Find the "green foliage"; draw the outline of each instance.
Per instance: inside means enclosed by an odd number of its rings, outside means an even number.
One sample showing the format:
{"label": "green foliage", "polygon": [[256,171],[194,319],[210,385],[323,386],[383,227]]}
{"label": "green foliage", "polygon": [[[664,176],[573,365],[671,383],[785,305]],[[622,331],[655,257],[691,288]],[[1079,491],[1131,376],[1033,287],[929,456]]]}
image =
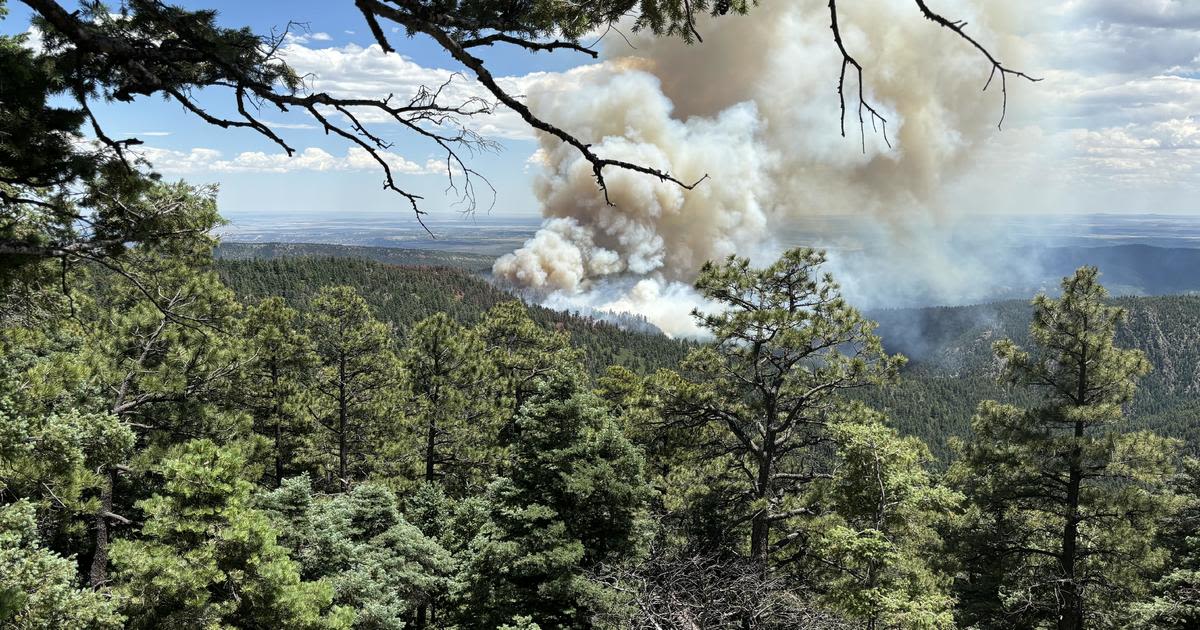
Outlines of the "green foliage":
{"label": "green foliage", "polygon": [[[123,251],[128,241],[161,242],[163,233],[180,216],[145,194],[152,182],[136,173],[127,171],[112,152],[96,151],[85,142],[81,128],[89,119],[86,109],[61,106],[58,96],[70,87],[53,57],[33,50],[25,35],[0,36],[0,74],[6,78],[0,85],[0,219],[0,285],[9,288],[11,280],[22,279],[20,274],[37,273],[40,261],[68,247],[88,256],[108,256]],[[93,224],[85,230],[77,219],[87,212]]]}
{"label": "green foliage", "polygon": [[856,409],[831,425],[831,437],[838,445],[837,458],[844,463],[835,470],[824,499],[832,509],[832,514],[817,526],[815,553],[823,556],[827,605],[853,619],[861,619],[870,627],[944,628],[953,627],[949,574],[946,569],[944,544],[938,532],[958,506],[961,497],[935,483],[926,468],[929,457],[927,449],[918,439],[898,437],[895,430],[886,426],[882,415],[863,409]]}
{"label": "green foliage", "polygon": [[397,629],[409,627],[419,607],[444,598],[453,586],[454,558],[434,540],[426,536],[400,514],[395,496],[383,486],[368,484],[356,485],[349,493],[327,497],[314,497],[308,478],[303,476],[287,479],[280,488],[266,495],[262,500],[279,530],[287,533],[281,541],[299,561],[304,579],[320,579],[333,585],[335,604],[357,611],[353,628]]}
{"label": "green foliage", "polygon": [[497,370],[492,362],[479,360],[485,353],[483,341],[476,333],[451,320],[444,314],[438,314],[417,323],[408,338],[408,343],[402,354],[402,363],[409,396],[406,407],[410,438],[400,444],[401,453],[390,453],[394,459],[407,460],[416,465],[404,477],[442,485],[458,496],[481,489],[495,470],[499,457],[497,438],[500,426],[497,402]]}
{"label": "green foliage", "polygon": [[254,430],[271,441],[271,479],[277,486],[286,476],[297,472],[296,458],[312,428],[302,402],[316,359],[311,342],[300,328],[299,313],[286,305],[282,298],[272,297],[261,301],[247,310],[244,320],[244,333],[250,358],[240,374],[240,382],[236,389],[244,406],[250,411],[254,419]]}
{"label": "green foliage", "polygon": [[[684,536],[666,543],[726,554],[733,550],[749,559],[759,579],[746,582],[748,603],[739,607],[742,625],[785,625],[795,618],[795,606],[776,607],[779,591],[794,588],[818,594],[825,608],[874,627],[949,628],[953,600],[937,529],[958,499],[936,485],[925,468],[928,452],[918,440],[899,437],[876,412],[848,400],[846,391],[892,381],[904,358],[885,354],[872,324],[844,302],[830,276],[817,274],[825,255],[813,250],[796,248],[765,269],[752,269],[747,260],[731,257],[722,265],[705,265],[696,288],[722,308],[695,316],[713,335],[713,344],[693,351],[677,373],[660,372],[641,389],[604,381],[605,391],[619,393],[619,399],[658,410],[663,419],[655,431],[634,428],[661,463],[657,483],[666,493],[661,508]],[[766,579],[775,570],[790,578],[784,582]],[[637,423],[640,414],[626,414]]]}
{"label": "green foliage", "polygon": [[798,542],[800,523],[812,515],[805,488],[833,463],[832,454],[821,447],[829,441],[827,422],[846,405],[841,392],[892,379],[903,358],[886,356],[870,322],[845,303],[830,275],[817,275],[825,255],[809,248],[786,251],[779,261],[763,269],[752,269],[748,260],[731,256],[724,264],[705,264],[696,285],[702,295],[722,306],[714,313],[695,313],[698,320],[713,336],[713,344],[693,351],[681,367],[682,375],[660,374],[652,388],[670,427],[712,432],[701,438],[707,457],[727,463],[741,486],[736,495],[736,524],[749,522],[749,554],[764,568],[770,555]]}
{"label": "green foliage", "polygon": [[[552,628],[645,627],[686,619],[706,627],[1043,627],[1054,623],[1075,582],[1087,627],[1189,627],[1195,623],[1197,472],[1177,473],[1174,442],[1137,429],[1153,418],[1180,418],[1194,403],[1189,331],[1200,319],[1188,298],[1122,301],[1134,311],[1126,322],[1087,269],[1065,285],[1062,300],[1039,298],[1031,315],[1002,303],[988,329],[1009,332],[1033,350],[999,343],[1000,359],[981,357],[991,339],[971,310],[929,310],[935,344],[892,385],[903,360],[885,353],[873,324],[842,300],[817,251],[795,250],[764,270],[736,258],[706,267],[697,286],[723,309],[698,316],[714,337],[705,344],[676,342],[522,304],[463,271],[317,259],[223,262],[211,266],[212,238],[197,236],[129,248],[117,263],[68,269],[71,293],[34,275],[0,304],[0,521],[0,560],[25,567],[0,576],[0,611],[28,626],[163,627]],[[967,407],[984,395],[997,399],[977,407],[972,435],[948,478],[965,497],[940,484],[920,435],[963,432]],[[186,209],[198,230],[218,221],[208,192],[179,185],[147,192]],[[1074,579],[1067,579],[1063,542],[1072,513],[1077,524]],[[1147,362],[1127,341],[1164,368],[1135,389]],[[892,411],[891,419],[855,401],[869,399]],[[81,573],[96,590],[78,590]]]}
{"label": "green foliage", "polygon": [[1118,347],[1114,338],[1125,311],[1107,305],[1094,268],[1083,268],[1064,281],[1062,298],[1036,297],[1030,333],[1037,351],[1028,353],[1007,340],[996,342],[996,354],[1005,363],[1004,380],[1033,388],[1041,402],[1028,409],[992,402],[982,403],[973,421],[973,434],[951,476],[971,501],[962,553],[967,570],[962,586],[967,623],[1034,625],[1058,619],[1061,627],[1122,627],[1130,622],[1130,603],[1147,596],[1149,576],[1161,568],[1167,559],[1154,534],[1172,506],[1166,485],[1176,469],[1177,442],[1150,433],[1125,430],[1121,408],[1133,398],[1137,379],[1149,369],[1143,353]]}
{"label": "green foliage", "polygon": [[544,629],[583,627],[595,609],[604,605],[608,595],[599,585],[586,579],[583,572],[599,563],[617,561],[635,552],[638,542],[638,521],[648,491],[641,477],[642,460],[594,396],[581,390],[577,379],[560,374],[542,384],[522,408],[515,425],[512,440],[513,455],[505,476],[496,480],[488,490],[490,519],[471,543],[465,565],[462,622],[465,627],[490,628],[512,623],[526,627],[531,622]]}
{"label": "green foliage", "polygon": [[347,609],[329,610],[333,592],[328,583],[301,581],[298,567],[277,542],[276,535],[264,513],[251,507],[252,484],[247,478],[248,448],[242,442],[219,446],[210,440],[193,440],[171,448],[157,471],[163,478],[162,492],[137,504],[145,516],[141,539],[116,541],[112,547],[117,596],[132,628],[179,627],[281,627],[304,628],[346,627],[353,616]]}
{"label": "green foliage", "polygon": [[76,409],[46,414],[25,414],[15,409],[10,399],[0,399],[0,497],[7,501],[34,499],[46,529],[59,530],[67,527],[79,533],[76,518],[95,509],[89,493],[101,487],[103,480],[95,471],[126,461],[133,449],[135,437],[130,428],[108,413],[86,413]]}
{"label": "green foliage", "polygon": [[528,399],[548,380],[558,375],[569,374],[576,370],[582,354],[570,346],[568,335],[560,331],[551,331],[541,327],[532,319],[523,304],[515,300],[498,304],[486,313],[478,328],[478,335],[483,341],[486,353],[498,372],[501,383],[499,404],[512,413],[517,413]]}
{"label": "green foliage", "polygon": [[[940,462],[947,463],[953,454],[948,442],[971,432],[970,419],[979,403],[989,399],[1028,407],[1038,402],[1036,392],[1022,388],[1014,389],[996,381],[1000,371],[991,344],[998,338],[1011,339],[1024,347],[1031,343],[1029,328],[1033,315],[1031,304],[1022,300],[972,306],[889,310],[870,314],[880,322],[879,332],[889,350],[903,352],[911,358],[900,382],[886,389],[865,389],[854,395],[874,407],[887,411],[904,433],[916,435],[928,443]],[[1120,346],[1142,351],[1155,369],[1139,381],[1137,391],[1125,410],[1130,428],[1151,430],[1158,434],[1183,440],[1185,450],[1192,455],[1200,453],[1200,426],[1194,420],[1200,410],[1196,400],[1200,376],[1200,295],[1180,295],[1149,297],[1116,297],[1107,302],[1128,311],[1128,318],[1118,324],[1116,340]]]}
{"label": "green foliage", "polygon": [[[514,301],[512,296],[494,287],[481,278],[463,270],[440,267],[400,267],[352,258],[283,258],[268,260],[219,260],[216,267],[224,282],[244,300],[253,302],[270,296],[283,296],[292,307],[304,312],[310,309],[312,299],[320,288],[327,285],[352,286],[363,296],[379,318],[390,325],[402,337],[407,337],[414,324],[438,313],[445,313],[453,320],[467,326],[478,325],[486,312],[500,304]],[[583,363],[590,374],[599,375],[610,365],[621,365],[640,373],[649,373],[658,368],[675,366],[695,344],[687,341],[669,339],[662,335],[628,331],[608,322],[530,305],[525,308],[528,317],[541,328],[568,333],[571,346],[584,351]]]}
{"label": "green foliage", "polygon": [[1179,501],[1176,511],[1161,525],[1159,539],[1171,558],[1170,568],[1152,586],[1153,597],[1136,605],[1139,627],[1174,629],[1194,628],[1200,625],[1200,461],[1188,458],[1171,486]]}
{"label": "green foliage", "polygon": [[47,628],[59,628],[63,630],[97,630],[122,627],[122,619],[109,599],[103,594],[80,587],[75,565],[72,559],[60,556],[42,547],[39,542],[34,506],[25,500],[0,507],[0,627],[15,630],[33,630]]}
{"label": "green foliage", "polygon": [[326,487],[348,487],[353,481],[366,478],[372,454],[398,429],[396,389],[398,383],[397,360],[392,349],[392,335],[385,324],[375,319],[364,299],[352,287],[332,286],[321,290],[313,301],[313,310],[306,315],[307,336],[312,339],[319,364],[309,389],[310,395],[304,404],[318,427],[308,449],[311,460]]}
{"label": "green foliage", "polygon": [[372,246],[356,246],[325,243],[305,243],[279,242],[271,243],[226,241],[219,244],[214,253],[217,258],[232,261],[272,260],[302,258],[326,259],[331,258],[370,260],[394,266],[430,268],[439,275],[443,275],[442,269],[450,268],[479,273],[489,272],[497,256],[482,253]]}
{"label": "green foliage", "polygon": [[87,174],[95,167],[73,143],[82,136],[79,131],[87,116],[82,110],[50,105],[49,99],[60,88],[53,66],[37,54],[28,41],[28,35],[0,36],[0,68],[7,79],[0,86],[0,101],[4,106],[0,111],[0,153],[7,156],[29,155],[32,159],[4,163],[5,180],[27,181],[32,185],[50,185]]}

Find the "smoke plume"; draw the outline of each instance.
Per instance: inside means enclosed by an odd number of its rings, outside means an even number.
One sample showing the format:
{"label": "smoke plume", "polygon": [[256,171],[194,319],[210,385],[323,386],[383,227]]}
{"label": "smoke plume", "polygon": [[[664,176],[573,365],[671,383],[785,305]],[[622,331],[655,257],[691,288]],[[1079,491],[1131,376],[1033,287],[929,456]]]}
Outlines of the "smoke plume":
{"label": "smoke plume", "polygon": [[[854,295],[878,304],[909,291],[899,277],[875,280],[853,269],[850,261],[866,241],[796,231],[797,219],[825,215],[849,215],[869,234],[885,243],[887,263],[876,266],[907,278],[937,277],[919,282],[922,291],[954,292],[970,279],[946,277],[945,218],[962,208],[941,192],[969,169],[971,153],[995,132],[1000,113],[1000,94],[980,92],[991,68],[977,51],[950,33],[921,18],[909,0],[882,0],[841,5],[840,22],[847,49],[865,66],[865,96],[887,118],[886,135],[868,120],[860,137],[856,77],[851,69],[846,80],[846,135],[843,139],[836,87],[842,60],[831,36],[827,3],[817,0],[763,3],[748,14],[698,22],[704,43],[690,46],[668,38],[609,39],[604,62],[545,77],[528,89],[528,104],[534,112],[592,144],[595,153],[668,171],[683,182],[709,177],[692,192],[646,175],[609,168],[605,174],[612,205],[605,204],[588,164],[575,150],[548,136],[540,139],[535,187],[545,221],[541,230],[520,248],[496,261],[494,275],[558,305],[640,313],[671,334],[691,334],[690,309],[704,306],[688,287],[702,263],[735,253],[765,263],[789,245],[832,245],[835,267]],[[1013,42],[997,35],[1006,31],[1001,3],[939,2],[941,12],[968,21],[972,32],[1011,64]]]}

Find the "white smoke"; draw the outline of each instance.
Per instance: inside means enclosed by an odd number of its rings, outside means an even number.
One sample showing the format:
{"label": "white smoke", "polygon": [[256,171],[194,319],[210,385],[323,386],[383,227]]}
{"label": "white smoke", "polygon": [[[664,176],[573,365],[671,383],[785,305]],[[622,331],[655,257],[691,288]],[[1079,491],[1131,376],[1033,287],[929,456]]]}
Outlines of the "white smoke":
{"label": "white smoke", "polygon": [[[647,175],[611,168],[605,171],[611,207],[597,189],[591,167],[574,149],[549,136],[541,138],[535,191],[546,219],[543,228],[520,249],[495,261],[496,277],[540,293],[552,302],[639,313],[673,335],[693,333],[689,309],[702,304],[687,287],[703,262],[736,253],[764,263],[794,241],[780,236],[796,217],[850,213],[889,235],[893,247],[927,253],[899,258],[913,277],[937,275],[936,291],[952,291],[971,279],[946,276],[937,232],[924,229],[951,211],[938,192],[969,168],[971,152],[993,133],[1000,114],[999,94],[980,94],[990,68],[974,48],[919,16],[909,0],[877,0],[840,7],[840,21],[846,45],[865,67],[866,96],[887,118],[886,139],[867,122],[860,138],[856,75],[846,76],[846,139],[842,138],[836,87],[842,59],[831,37],[827,4],[819,0],[798,0],[758,5],[747,17],[728,16],[698,23],[705,43],[689,46],[669,38],[637,37],[631,49],[620,39],[609,47],[606,61],[542,79],[527,91],[532,111],[592,144],[595,153],[667,171],[684,182],[709,177],[691,192]],[[941,2],[938,10],[969,22],[971,31],[1011,64],[1011,40],[999,37],[1002,3],[963,2]],[[873,282],[856,276],[850,284],[863,295],[871,295]],[[805,244],[823,244],[818,235],[800,235]]]}

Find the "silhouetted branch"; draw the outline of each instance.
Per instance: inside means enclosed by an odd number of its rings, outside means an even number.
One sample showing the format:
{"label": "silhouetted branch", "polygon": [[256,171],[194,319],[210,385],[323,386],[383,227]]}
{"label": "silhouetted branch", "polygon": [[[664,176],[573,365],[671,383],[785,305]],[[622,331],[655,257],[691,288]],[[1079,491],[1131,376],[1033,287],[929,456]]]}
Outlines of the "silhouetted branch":
{"label": "silhouetted branch", "polygon": [[924,0],[915,0],[924,17],[952,31],[965,40],[984,55],[991,64],[992,68],[988,79],[983,88],[985,92],[991,84],[998,72],[1000,76],[1002,93],[1002,112],[997,125],[998,129],[1002,128],[1007,108],[1007,76],[1011,75],[1017,77],[1023,78],[1031,82],[1039,82],[1042,78],[1035,78],[1021,71],[1010,69],[997,60],[990,51],[969,35],[964,30],[967,24],[965,21],[952,21],[933,11],[928,7]]}

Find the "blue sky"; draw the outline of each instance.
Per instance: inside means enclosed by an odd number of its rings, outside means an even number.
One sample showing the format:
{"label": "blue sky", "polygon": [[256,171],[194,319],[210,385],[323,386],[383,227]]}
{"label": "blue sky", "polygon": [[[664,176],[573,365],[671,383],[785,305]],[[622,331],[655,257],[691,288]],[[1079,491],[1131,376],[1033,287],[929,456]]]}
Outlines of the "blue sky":
{"label": "blue sky", "polygon": [[[1200,168],[1200,123],[1193,117],[1200,101],[1200,3],[1177,0],[1069,0],[1054,3],[1018,2],[1038,18],[1011,20],[1011,31],[1032,68],[1047,80],[1036,86],[1017,85],[1006,131],[995,142],[1010,145],[1008,152],[980,150],[978,160],[993,184],[988,193],[1000,199],[1012,198],[1011,209],[1059,207],[1066,211],[1139,212],[1197,212],[1197,173]],[[231,217],[250,212],[393,213],[405,210],[404,200],[381,189],[381,175],[340,141],[326,136],[301,117],[264,114],[302,155],[284,161],[279,148],[251,131],[214,129],[184,112],[180,106],[156,99],[144,99],[136,105],[104,105],[98,109],[110,134],[135,135],[147,143],[146,154],[167,177],[220,183],[222,212]],[[205,0],[183,2],[184,6],[217,8],[223,25],[251,27],[260,32],[283,27],[289,20],[309,24],[289,45],[289,61],[302,71],[314,73],[316,88],[372,96],[413,89],[422,80],[459,68],[431,42],[396,35],[400,56],[372,54],[364,23],[350,3],[303,0],[291,2]],[[533,191],[530,159],[538,145],[529,131],[510,113],[485,122],[480,129],[500,144],[499,152],[477,155],[470,164],[497,187],[495,214],[537,214],[540,206]],[[427,198],[426,207],[436,215],[452,216],[456,196],[445,194],[446,180],[429,161],[441,157],[427,145],[386,125],[379,128],[396,144],[391,151],[407,173],[397,176],[400,185]],[[574,52],[536,55],[508,46],[485,51],[493,72],[518,89],[535,73],[563,71],[591,60]],[[1039,192],[1037,203],[1025,200],[1034,186],[1022,178],[1049,170],[1064,173],[1053,194]],[[28,29],[28,10],[19,1],[9,0],[10,14],[0,29],[14,34]],[[824,107],[836,108],[832,87],[811,97],[824,99]],[[201,97],[218,109],[227,101]],[[481,201],[486,209],[491,196],[483,192]],[[994,106],[990,100],[966,106]]]}

